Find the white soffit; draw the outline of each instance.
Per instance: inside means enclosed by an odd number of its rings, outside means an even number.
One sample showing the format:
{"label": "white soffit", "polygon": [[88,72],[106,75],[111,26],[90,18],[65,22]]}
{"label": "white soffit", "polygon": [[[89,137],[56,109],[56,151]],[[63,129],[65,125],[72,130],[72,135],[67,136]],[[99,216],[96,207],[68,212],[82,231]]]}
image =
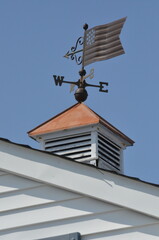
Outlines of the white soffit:
{"label": "white soffit", "polygon": [[142,213],[154,217],[159,218],[159,208],[157,207],[159,204],[159,187],[148,184],[141,181],[138,181],[131,178],[119,175],[90,166],[66,159],[40,151],[32,149],[16,144],[0,140],[0,170],[9,172],[23,177],[42,182],[61,188],[78,193],[104,201]]}

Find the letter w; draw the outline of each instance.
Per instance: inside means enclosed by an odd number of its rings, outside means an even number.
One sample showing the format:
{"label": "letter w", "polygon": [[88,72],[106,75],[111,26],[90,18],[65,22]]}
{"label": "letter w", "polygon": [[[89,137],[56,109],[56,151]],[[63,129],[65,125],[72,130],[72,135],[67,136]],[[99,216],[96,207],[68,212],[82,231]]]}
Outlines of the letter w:
{"label": "letter w", "polygon": [[64,76],[59,76],[53,75],[54,79],[56,85],[59,86],[57,85],[61,86],[63,82]]}

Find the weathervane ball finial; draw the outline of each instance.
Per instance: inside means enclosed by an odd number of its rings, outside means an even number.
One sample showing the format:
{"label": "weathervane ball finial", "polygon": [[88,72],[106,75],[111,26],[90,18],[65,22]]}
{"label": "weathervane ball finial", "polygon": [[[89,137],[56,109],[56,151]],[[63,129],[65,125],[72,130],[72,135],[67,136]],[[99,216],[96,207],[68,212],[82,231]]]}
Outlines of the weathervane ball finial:
{"label": "weathervane ball finial", "polygon": [[79,72],[79,74],[81,77],[86,75],[86,70],[85,69],[81,69]]}
{"label": "weathervane ball finial", "polygon": [[76,100],[80,103],[85,101],[87,99],[88,95],[88,94],[85,88],[81,88],[79,87],[76,91],[74,95]]}
{"label": "weathervane ball finial", "polygon": [[86,22],[83,26],[83,29],[86,31],[88,28],[88,24]]}

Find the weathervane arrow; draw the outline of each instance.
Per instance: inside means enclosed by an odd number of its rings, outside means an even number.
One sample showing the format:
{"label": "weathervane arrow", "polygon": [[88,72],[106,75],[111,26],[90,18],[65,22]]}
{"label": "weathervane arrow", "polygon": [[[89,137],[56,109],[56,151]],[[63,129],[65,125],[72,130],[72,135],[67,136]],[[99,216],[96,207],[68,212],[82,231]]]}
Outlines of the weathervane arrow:
{"label": "weathervane arrow", "polygon": [[74,56],[73,55],[83,51],[83,49],[79,50],[76,50],[78,51],[72,52],[70,54],[69,50],[64,56],[65,58],[69,58],[70,56]]}
{"label": "weathervane arrow", "polygon": [[75,60],[78,65],[80,65],[82,62],[82,56],[77,57],[76,54],[83,51],[83,49],[77,50],[77,49],[79,45],[83,45],[84,38],[83,37],[79,37],[76,42],[75,46],[71,47],[71,50],[67,52],[64,56],[64,57],[68,59],[70,56],[71,58],[71,60]]}

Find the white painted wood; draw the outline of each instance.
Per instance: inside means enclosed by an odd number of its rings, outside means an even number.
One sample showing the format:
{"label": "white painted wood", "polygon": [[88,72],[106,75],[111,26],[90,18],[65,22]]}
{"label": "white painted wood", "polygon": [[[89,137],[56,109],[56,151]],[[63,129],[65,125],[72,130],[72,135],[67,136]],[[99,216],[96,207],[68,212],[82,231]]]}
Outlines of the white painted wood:
{"label": "white painted wood", "polygon": [[[116,147],[117,147],[118,145],[119,151],[121,147],[122,151],[127,146],[131,144],[126,141],[109,129],[101,124],[97,123],[99,124],[93,124],[86,126],[82,126],[77,128],[67,129],[64,131],[58,131],[41,135],[39,139],[39,136],[33,136],[35,137],[37,141],[43,142],[44,149],[46,149],[46,151],[56,151],[56,154],[60,155],[64,155],[67,154],[67,149],[70,145],[70,147],[81,146],[81,147],[86,143],[76,143],[77,141],[90,139],[91,148],[91,152],[87,158],[87,154],[73,155],[71,154],[66,156],[76,160],[77,162],[78,158],[84,158],[83,161],[94,158],[94,160],[99,158],[98,149],[98,133],[100,133],[105,137],[113,142]],[[111,167],[110,168],[108,164],[102,163],[104,164],[99,164],[105,169],[110,169],[117,172],[123,172],[123,165],[117,169],[117,168],[113,167],[113,163]],[[68,151],[71,153],[76,152],[79,150],[73,148],[74,149]],[[109,153],[108,145],[104,143],[106,149]],[[82,134],[91,134],[91,136],[82,136]],[[119,155],[119,165],[122,160]],[[77,139],[72,138],[75,136],[79,136],[78,137]],[[62,147],[61,144],[65,144]],[[110,150],[112,146],[109,146]],[[117,150],[113,149],[111,150],[115,151]],[[105,161],[102,158],[101,161]],[[49,141],[54,141],[50,143]],[[102,142],[101,138],[100,141]],[[63,150],[66,149],[66,151]],[[120,151],[117,152],[120,153]],[[91,162],[88,163],[91,164]],[[70,143],[69,145],[67,144]],[[56,146],[59,145],[61,146]],[[122,158],[122,153],[121,156]]]}
{"label": "white painted wood", "polygon": [[32,207],[25,209],[25,212],[23,209],[11,211],[12,212],[7,212],[7,216],[5,213],[0,214],[1,222],[0,226],[0,230],[2,230],[20,227],[30,225],[48,222],[59,221],[61,221],[67,219],[70,221],[70,219],[80,217],[81,221],[82,220],[81,216],[84,216],[98,214],[100,219],[100,217],[99,213],[102,213],[102,217],[103,216],[103,212],[108,212],[109,216],[112,212],[112,214],[117,211],[119,216],[121,209],[112,205],[102,203],[92,199],[84,198],[79,198],[77,199],[76,199],[65,201],[59,203],[54,202],[56,203],[45,204],[45,206],[40,206],[32,208]]}
{"label": "white painted wood", "polygon": [[[58,155],[65,155],[70,158],[72,159],[84,161],[90,158],[91,158],[92,152],[91,153],[92,148],[91,144],[92,144],[91,136],[91,132],[79,132],[75,134],[76,133],[68,135],[70,136],[65,136],[65,131],[63,131],[63,135],[58,138],[51,138],[47,140],[43,137],[43,139],[45,146],[46,151],[52,152]],[[49,137],[47,136],[46,136],[47,138]],[[88,145],[90,146],[85,146]]]}
{"label": "white painted wood", "polygon": [[99,124],[98,129],[98,131],[109,139],[113,142],[115,143],[123,149],[124,149],[128,146],[130,146],[130,142],[129,144],[125,139],[123,139],[118,135],[117,135],[109,129],[101,124]]}
{"label": "white painted wood", "polygon": [[[68,154],[74,156],[76,155],[72,154],[75,153],[77,153],[77,154],[76,157],[77,155],[81,155],[82,154],[78,154],[79,151],[87,151],[85,150],[90,151],[91,149],[91,147],[83,147],[81,146],[80,148],[67,150],[67,148],[64,152],[64,150],[58,152],[58,155],[63,155]],[[90,152],[89,153],[90,155]]]}
{"label": "white painted wood", "polygon": [[98,138],[97,131],[92,131],[91,134],[91,157],[94,157],[95,159],[98,158]]}
{"label": "white painted wood", "polygon": [[[111,144],[116,146],[115,147],[117,147],[119,150],[118,152],[115,148],[114,148],[113,148],[109,145],[103,141],[104,140],[100,138],[100,142],[101,142],[105,145],[109,147],[110,149],[114,151],[118,154],[119,154],[120,149],[117,145],[113,144],[113,143]],[[108,151],[109,151],[109,150],[108,149]]]}
{"label": "white painted wood", "polygon": [[95,162],[94,161],[98,158],[90,157],[84,157],[86,158],[78,159],[77,158],[76,162],[86,163],[90,165],[94,165],[95,164],[90,164],[91,161]]}
{"label": "white painted wood", "polygon": [[[118,161],[113,157],[107,154],[105,154],[105,150],[104,152],[101,148],[100,151],[100,152],[104,154],[109,156],[110,159],[114,161],[118,164],[120,164],[120,160]],[[115,163],[114,163],[111,161],[110,161],[112,164],[116,166]],[[109,152],[108,149],[107,151]],[[118,167],[120,168],[119,165]],[[109,160],[108,159],[108,161],[109,161]]]}
{"label": "white painted wood", "polygon": [[[91,153],[91,151],[90,153],[88,149],[88,152],[80,153],[75,154],[71,155],[73,154],[69,154],[66,156],[73,159],[78,157],[82,157],[81,161],[85,160],[82,158],[86,157],[84,158],[88,157]],[[87,159],[88,159],[89,158],[87,158]]]}
{"label": "white painted wood", "polygon": [[112,167],[106,163],[106,162],[99,159],[98,162],[98,167],[102,169],[106,169],[107,167],[107,169],[112,171],[113,169],[113,167]]}
{"label": "white painted wood", "polygon": [[[74,218],[64,219],[60,221],[55,221],[32,225],[18,227],[1,231],[0,232],[0,240],[4,239],[11,240],[17,239],[15,240],[25,239],[23,240],[40,239],[46,237],[51,237],[66,234],[73,232],[80,232],[83,237],[90,239],[96,239],[98,235],[102,234],[103,231],[106,236],[115,236],[114,240],[118,239],[118,235],[124,239],[124,233],[131,233],[136,227],[139,231],[145,226],[152,226],[155,224],[159,224],[157,221],[149,217],[145,217],[140,214],[136,214],[129,211],[124,210],[122,211],[117,211],[100,214],[84,216]],[[154,235],[150,228],[148,234],[149,238]],[[88,236],[92,236],[93,238],[88,238]],[[103,238],[102,240],[107,240],[107,238]],[[157,229],[154,233],[157,233]],[[143,237],[142,240],[146,240]],[[142,234],[142,229],[141,232]]]}
{"label": "white painted wood", "polygon": [[37,151],[1,141],[0,148],[1,152],[0,155],[0,159],[4,159],[0,163],[1,170],[11,172],[19,175],[25,177],[61,188],[98,199],[103,201],[108,202],[140,212],[154,217],[159,218],[159,208],[157,208],[159,201],[159,188],[154,186],[118,175],[116,175],[106,171],[102,171],[93,167],[83,165],[73,161],[69,161],[65,159]]}
{"label": "white painted wood", "polygon": [[[80,143],[72,143],[67,145],[67,148],[72,148],[72,149],[78,146],[81,146],[90,144],[90,140],[86,141],[83,143],[84,142]],[[59,151],[60,149],[60,151],[64,149],[65,151],[66,147],[65,145],[63,146],[58,147],[60,146],[56,147],[53,147],[46,150],[48,151]]]}
{"label": "white painted wood", "polygon": [[[63,144],[70,143],[78,141],[86,140],[91,139],[91,135],[89,136],[83,136],[79,134],[79,137],[74,139],[70,137],[73,137],[78,136],[76,135],[72,135],[68,136],[71,138],[70,139],[64,138],[64,137],[60,139],[54,139],[56,138],[48,140],[49,141],[55,141],[52,143],[47,143],[46,141],[46,146],[49,147],[55,146],[59,144]],[[56,141],[56,140],[61,140],[57,142]],[[87,133],[85,134],[89,134],[91,133]]]}
{"label": "white painted wood", "polygon": [[[22,210],[22,208],[32,207],[34,206],[35,207],[40,205],[44,206],[45,204],[62,201],[79,198],[81,197],[80,195],[67,191],[53,187],[45,186],[40,186],[28,189],[23,189],[18,191],[6,193],[1,196],[0,197],[0,211],[1,213],[6,211],[19,209]],[[18,180],[22,180],[22,178]]]}
{"label": "white painted wood", "polygon": [[120,170],[123,175],[124,172],[124,159],[123,150],[121,148],[120,153]]}
{"label": "white painted wood", "polygon": [[12,174],[6,175],[7,174],[0,176],[0,194],[7,192],[23,189],[31,188],[33,187],[42,185],[42,183],[41,183],[27,179],[18,177],[19,176],[11,175]]}
{"label": "white painted wood", "polygon": [[71,129],[67,129],[63,130],[50,133],[44,134],[37,136],[36,137],[37,141],[40,142],[45,140],[46,141],[50,139],[54,139],[61,138],[63,136],[67,137],[71,135],[79,135],[79,133],[82,134],[89,133],[94,130],[97,129],[97,125],[99,124],[91,124],[84,126],[80,127],[76,127]]}
{"label": "white painted wood", "polygon": [[[99,139],[98,146],[98,150],[99,162],[98,166],[99,166],[104,169],[110,169],[116,172],[120,173],[121,171],[121,156],[120,154],[122,149],[118,143],[118,142],[116,139],[116,138],[112,140],[107,136],[107,132],[105,128],[103,129],[104,133],[98,132],[98,141]],[[114,161],[117,163],[116,165],[114,162]],[[113,137],[113,132],[112,135]]]}
{"label": "white painted wood", "polygon": [[159,223],[155,224],[153,224],[142,226],[130,228],[123,229],[112,231],[105,231],[101,233],[97,233],[88,235],[84,235],[82,236],[82,240],[132,240],[136,239],[143,240],[158,240],[159,238]]}

